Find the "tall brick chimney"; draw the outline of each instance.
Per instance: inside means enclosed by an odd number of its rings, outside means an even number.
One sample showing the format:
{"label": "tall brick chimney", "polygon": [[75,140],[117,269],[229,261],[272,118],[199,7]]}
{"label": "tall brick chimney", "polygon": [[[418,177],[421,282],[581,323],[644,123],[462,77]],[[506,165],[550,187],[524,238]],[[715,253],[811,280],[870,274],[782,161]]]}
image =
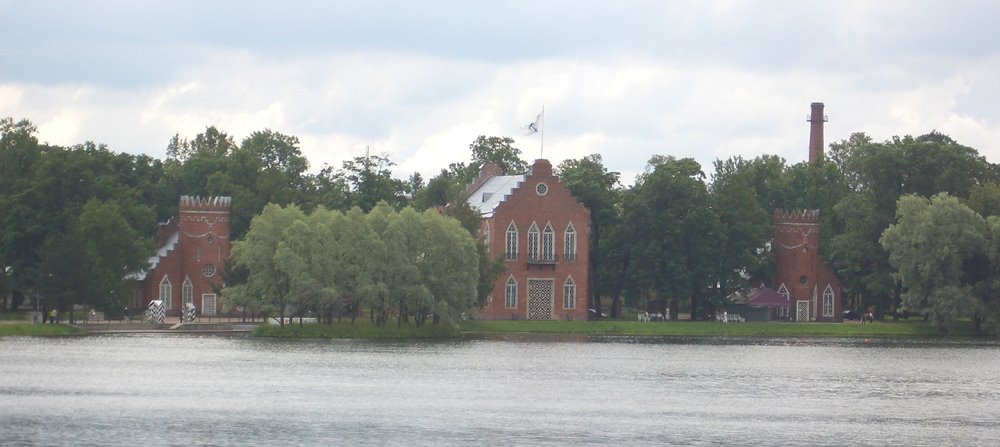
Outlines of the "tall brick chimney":
{"label": "tall brick chimney", "polygon": [[810,128],[809,151],[809,163],[818,163],[823,157],[824,135],[823,136],[824,124],[828,119],[823,114],[824,108],[824,104],[820,102],[813,102],[811,105],[811,113],[807,120],[811,123]]}

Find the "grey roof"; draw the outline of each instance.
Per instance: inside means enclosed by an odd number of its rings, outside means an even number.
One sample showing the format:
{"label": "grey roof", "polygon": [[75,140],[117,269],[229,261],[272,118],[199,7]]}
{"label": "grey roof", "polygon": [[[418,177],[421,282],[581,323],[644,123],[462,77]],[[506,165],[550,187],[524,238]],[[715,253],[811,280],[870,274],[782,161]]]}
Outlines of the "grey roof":
{"label": "grey roof", "polygon": [[148,269],[127,275],[126,279],[139,280],[143,280],[149,272],[155,269],[158,265],[161,259],[165,257],[170,251],[174,249],[179,240],[179,231],[175,231],[169,236],[164,245],[159,248],[157,254],[148,258]]}
{"label": "grey roof", "polygon": [[468,202],[471,207],[479,212],[481,216],[487,218],[492,216],[497,206],[505,200],[525,179],[525,175],[507,175],[503,176],[495,176],[489,179],[485,182],[475,191],[468,197]]}

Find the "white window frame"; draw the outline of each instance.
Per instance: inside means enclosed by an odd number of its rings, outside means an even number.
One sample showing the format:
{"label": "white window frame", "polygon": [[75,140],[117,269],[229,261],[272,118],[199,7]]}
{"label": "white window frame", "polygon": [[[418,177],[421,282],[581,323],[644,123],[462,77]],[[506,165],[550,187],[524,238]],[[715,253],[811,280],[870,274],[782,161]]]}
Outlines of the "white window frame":
{"label": "white window frame", "polygon": [[527,255],[529,260],[539,260],[539,231],[537,225],[533,222],[530,227],[528,231],[527,240]]}
{"label": "white window frame", "polygon": [[835,294],[831,286],[828,284],[823,293],[823,317],[834,317],[835,302],[834,304]]}
{"label": "white window frame", "polygon": [[172,286],[170,281],[168,275],[164,275],[160,282],[159,287],[159,298],[163,303],[164,309],[171,309],[171,304]]}
{"label": "white window frame", "polygon": [[506,251],[505,254],[506,260],[518,260],[518,230],[513,220],[508,226],[506,231],[505,246]]}
{"label": "white window frame", "polygon": [[181,308],[186,310],[187,306],[186,305],[190,303],[193,304],[193,284],[189,277],[185,277],[185,280],[182,284],[182,301]]}
{"label": "white window frame", "polygon": [[577,252],[576,247],[576,231],[571,221],[567,226],[567,227],[564,233],[564,258],[568,261],[575,261]]}
{"label": "white window frame", "polygon": [[576,309],[576,288],[575,283],[571,275],[567,277],[567,278],[564,284],[563,292],[564,296],[563,309]]}
{"label": "white window frame", "polygon": [[551,223],[547,223],[542,232],[541,251],[542,259],[546,261],[555,261],[554,232]]}
{"label": "white window frame", "polygon": [[515,309],[517,306],[517,292],[518,287],[517,282],[513,276],[510,276],[507,281],[505,285],[505,308],[511,309]]}

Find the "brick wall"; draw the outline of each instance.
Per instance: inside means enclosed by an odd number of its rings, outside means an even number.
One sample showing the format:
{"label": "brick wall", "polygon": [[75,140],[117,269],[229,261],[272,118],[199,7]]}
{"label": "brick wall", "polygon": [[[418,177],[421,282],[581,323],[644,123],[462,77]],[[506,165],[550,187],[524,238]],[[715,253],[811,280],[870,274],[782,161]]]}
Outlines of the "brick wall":
{"label": "brick wall", "polygon": [[[490,302],[478,311],[478,317],[485,319],[529,319],[528,298],[529,281],[536,281],[540,284],[550,281],[554,290],[550,319],[586,320],[587,316],[589,241],[590,212],[553,176],[551,164],[546,160],[536,160],[529,175],[494,211],[492,218],[484,220],[483,226],[489,225],[489,240],[491,256],[505,255],[506,231],[511,221],[516,225],[518,232],[518,259],[504,261],[506,269],[496,280]],[[542,241],[542,233],[547,225],[552,225],[555,260],[538,259],[528,260],[528,233],[532,223],[536,224],[539,232],[539,246]],[[567,259],[565,255],[565,232],[571,222],[576,234],[575,259]],[[507,282],[513,277],[517,284],[517,305],[513,308],[506,307],[505,295]],[[575,287],[575,307],[564,308],[564,285],[571,276]],[[540,183],[545,185],[545,194],[539,194],[537,188]],[[539,247],[539,256],[543,250]]]}

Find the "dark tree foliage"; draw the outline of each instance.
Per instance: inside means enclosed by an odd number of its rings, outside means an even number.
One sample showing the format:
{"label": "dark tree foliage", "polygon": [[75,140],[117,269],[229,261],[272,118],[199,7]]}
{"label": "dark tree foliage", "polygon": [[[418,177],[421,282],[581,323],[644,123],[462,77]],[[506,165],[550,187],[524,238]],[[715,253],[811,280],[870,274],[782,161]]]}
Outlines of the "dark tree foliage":
{"label": "dark tree foliage", "polygon": [[[756,280],[773,276],[773,257],[767,249],[774,209],[821,209],[821,252],[837,270],[848,292],[848,307],[871,309],[880,314],[898,309],[907,290],[879,239],[896,220],[897,202],[907,194],[927,198],[945,192],[990,221],[990,231],[1000,234],[995,216],[1000,216],[1000,169],[972,149],[939,132],[918,136],[902,136],[879,142],[860,132],[831,145],[823,163],[791,165],[774,155],[716,161],[710,183],[695,160],[656,155],[631,187],[622,188],[617,173],[608,170],[599,154],[558,163],[559,179],[591,210],[590,305],[601,313],[604,300],[641,308],[651,299],[705,317],[731,291],[756,286]],[[507,174],[525,173],[529,166],[510,137],[479,136],[469,145],[470,159],[443,165],[439,174],[427,180],[417,173],[403,179],[394,178],[389,155],[367,155],[310,173],[298,139],[266,128],[240,140],[213,125],[191,138],[174,135],[168,142],[165,160],[114,152],[92,141],[68,147],[40,144],[30,121],[2,118],[0,130],[0,294],[15,297],[8,305],[19,306],[25,297],[41,297],[42,307],[80,304],[113,310],[126,295],[121,280],[153,253],[149,243],[156,224],[176,214],[178,195],[233,196],[233,239],[242,240],[252,221],[267,205],[294,206],[308,214],[317,209],[370,211],[383,201],[393,210],[434,208],[457,221],[478,239],[479,215],[465,204],[466,189],[485,163],[495,163]],[[993,265],[1000,251],[991,248],[962,262],[962,276],[970,278],[985,322],[993,321],[1000,268]],[[479,297],[487,296],[497,264],[479,243]],[[234,272],[231,283],[244,283],[249,279]]]}

